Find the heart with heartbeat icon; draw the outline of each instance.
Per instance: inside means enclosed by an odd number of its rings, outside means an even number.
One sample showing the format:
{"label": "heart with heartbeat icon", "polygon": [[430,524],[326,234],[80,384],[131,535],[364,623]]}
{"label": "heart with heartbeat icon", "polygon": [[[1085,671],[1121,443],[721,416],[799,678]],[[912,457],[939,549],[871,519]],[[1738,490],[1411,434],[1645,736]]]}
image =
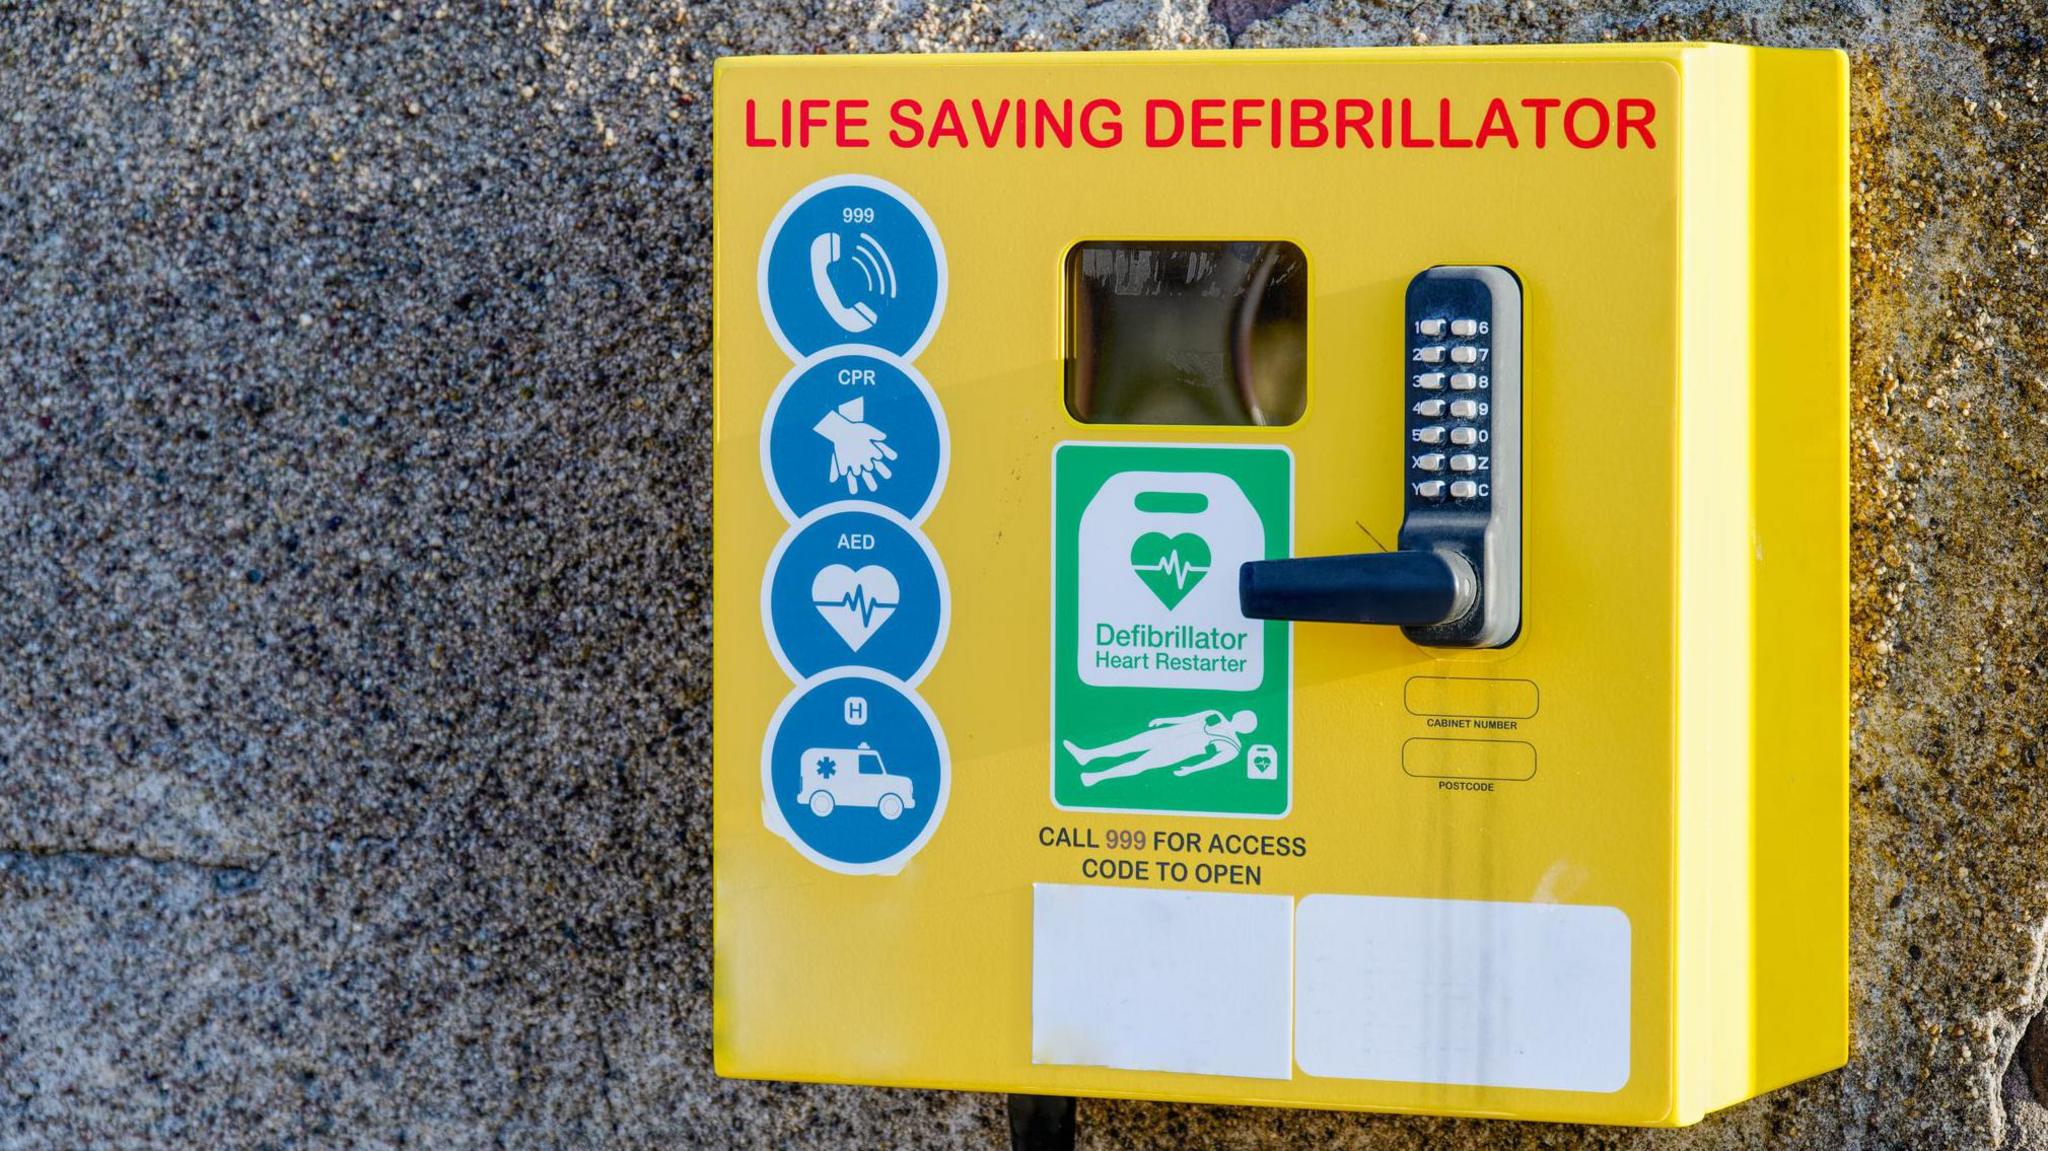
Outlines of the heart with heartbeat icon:
{"label": "heart with heartbeat icon", "polygon": [[900,589],[896,577],[886,568],[872,564],[857,569],[841,564],[832,564],[821,569],[814,578],[811,593],[815,608],[852,650],[857,652],[894,613],[899,603]]}
{"label": "heart with heartbeat icon", "polygon": [[1168,610],[1174,609],[1208,573],[1212,560],[1210,548],[1203,538],[1192,533],[1183,533],[1169,537],[1161,532],[1149,532],[1139,536],[1133,543],[1130,558],[1132,569]]}

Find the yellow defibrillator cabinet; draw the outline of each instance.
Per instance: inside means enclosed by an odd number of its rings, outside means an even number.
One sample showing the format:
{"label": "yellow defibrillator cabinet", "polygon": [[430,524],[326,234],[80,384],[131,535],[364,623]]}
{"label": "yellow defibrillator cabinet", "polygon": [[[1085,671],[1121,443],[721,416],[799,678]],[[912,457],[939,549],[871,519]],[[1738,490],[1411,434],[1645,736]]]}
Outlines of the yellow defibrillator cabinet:
{"label": "yellow defibrillator cabinet", "polygon": [[1846,62],[1837,52],[1657,44],[1225,53],[731,59],[718,65],[715,102],[715,1049],[727,1076],[1667,1125],[1844,1063],[1846,1040]]}

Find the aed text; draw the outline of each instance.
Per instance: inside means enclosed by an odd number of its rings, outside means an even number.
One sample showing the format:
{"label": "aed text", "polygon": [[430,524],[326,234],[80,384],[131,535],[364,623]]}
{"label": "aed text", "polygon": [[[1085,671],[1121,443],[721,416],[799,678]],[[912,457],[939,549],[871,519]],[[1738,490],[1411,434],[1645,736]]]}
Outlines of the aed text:
{"label": "aed text", "polygon": [[1495,97],[1483,102],[1447,98],[1296,98],[1248,97],[1152,98],[1129,110],[1115,99],[988,98],[896,99],[881,107],[867,98],[803,98],[744,102],[743,140],[750,149],[867,148],[879,144],[899,149],[1010,150],[1152,148],[1311,150],[1318,149],[1657,149],[1657,105],[1650,98],[1573,96]]}
{"label": "aed text", "polygon": [[1239,861],[1243,858],[1303,858],[1309,853],[1305,837],[1299,835],[1212,833],[1128,828],[1040,827],[1038,835],[1040,846],[1072,848],[1084,853],[1079,867],[1082,878],[1130,881],[1158,881],[1220,887],[1257,887],[1263,883],[1262,863]]}

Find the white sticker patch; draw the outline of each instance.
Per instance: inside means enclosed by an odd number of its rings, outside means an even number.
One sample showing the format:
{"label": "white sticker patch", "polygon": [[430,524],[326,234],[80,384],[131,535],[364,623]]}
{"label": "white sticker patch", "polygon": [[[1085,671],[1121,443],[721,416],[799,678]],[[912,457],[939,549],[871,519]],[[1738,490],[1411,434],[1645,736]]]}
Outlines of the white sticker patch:
{"label": "white sticker patch", "polygon": [[1185,891],[1039,884],[1034,887],[1033,974],[1033,1063],[1282,1079],[1290,1078],[1290,1007],[1293,905],[1289,897]]}
{"label": "white sticker patch", "polygon": [[1628,1081],[1630,1040],[1630,923],[1617,907],[1320,895],[1302,898],[1297,913],[1296,1059],[1304,1073],[1322,1077],[1596,1092],[1616,1092]]}

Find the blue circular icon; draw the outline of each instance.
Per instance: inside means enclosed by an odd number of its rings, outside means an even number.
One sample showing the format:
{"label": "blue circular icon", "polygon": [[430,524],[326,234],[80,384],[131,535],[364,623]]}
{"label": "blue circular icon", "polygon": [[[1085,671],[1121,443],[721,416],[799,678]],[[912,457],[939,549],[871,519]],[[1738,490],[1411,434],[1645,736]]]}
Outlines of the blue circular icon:
{"label": "blue circular icon", "polygon": [[849,343],[873,345],[911,360],[925,348],[937,326],[946,295],[946,262],[938,234],[923,209],[900,188],[871,176],[841,175],[815,183],[796,194],[778,214],[763,243],[758,272],[760,304],[774,339],[792,359],[803,359],[826,348]]}
{"label": "blue circular icon", "polygon": [[938,656],[949,621],[949,594],[941,565],[928,540],[899,513],[874,503],[845,502],[817,508],[791,525],[771,556],[762,592],[761,612],[771,650],[787,674],[800,681],[834,668],[857,667],[877,671],[912,684],[920,682]]}
{"label": "blue circular icon", "polygon": [[770,492],[785,517],[793,520],[826,503],[857,499],[883,504],[915,523],[922,521],[939,495],[947,469],[949,444],[943,414],[927,382],[906,361],[871,348],[834,348],[802,362],[787,375],[772,398],[763,422],[762,461]]}
{"label": "blue circular icon", "polygon": [[768,802],[763,808],[770,827],[815,864],[843,873],[894,873],[928,841],[947,805],[951,767],[942,731],[926,703],[896,679],[867,672],[840,669],[799,685],[783,702],[769,725],[763,748],[762,779]]}

